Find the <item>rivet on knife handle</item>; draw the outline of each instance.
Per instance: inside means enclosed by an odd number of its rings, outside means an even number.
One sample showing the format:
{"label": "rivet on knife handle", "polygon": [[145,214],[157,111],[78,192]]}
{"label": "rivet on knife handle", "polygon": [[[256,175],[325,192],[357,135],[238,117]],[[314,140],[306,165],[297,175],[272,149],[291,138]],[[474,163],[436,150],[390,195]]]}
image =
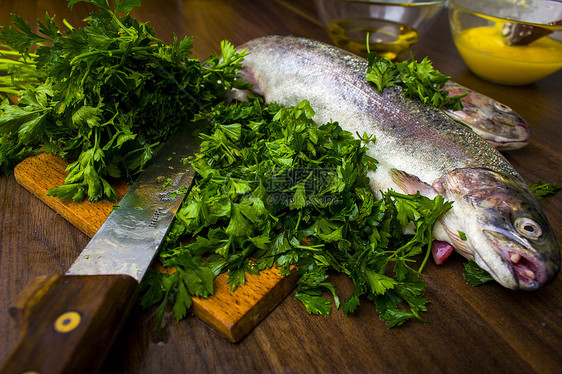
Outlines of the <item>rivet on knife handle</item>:
{"label": "rivet on knife handle", "polygon": [[82,319],[81,314],[75,311],[69,311],[62,314],[55,320],[54,325],[55,331],[61,333],[67,333],[72,331],[79,326]]}
{"label": "rivet on knife handle", "polygon": [[44,374],[51,373],[77,373],[98,371],[104,363],[104,359],[127,317],[134,302],[138,284],[134,278],[123,275],[76,276],[65,275],[56,277],[49,287],[33,305],[28,305],[30,312],[22,311],[27,314],[26,329],[22,333],[20,342],[2,368],[1,373],[14,373],[35,372]]}

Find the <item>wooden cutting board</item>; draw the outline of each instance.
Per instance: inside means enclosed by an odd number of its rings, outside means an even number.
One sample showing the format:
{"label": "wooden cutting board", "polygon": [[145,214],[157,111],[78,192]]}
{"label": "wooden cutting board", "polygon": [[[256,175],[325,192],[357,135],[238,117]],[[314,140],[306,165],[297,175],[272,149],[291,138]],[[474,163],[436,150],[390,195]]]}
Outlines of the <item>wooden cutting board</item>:
{"label": "wooden cutting board", "polygon": [[[217,277],[214,283],[215,291],[214,295],[206,299],[200,298],[193,298],[193,305],[191,311],[201,320],[231,342],[238,342],[243,338],[282,300],[292,291],[296,283],[296,271],[287,277],[281,276],[277,268],[262,271],[259,276],[246,274],[246,284],[238,288],[235,292],[231,292],[229,287],[226,283],[227,276],[222,274]],[[86,201],[81,202],[63,201],[58,198],[46,196],[47,191],[52,187],[63,185],[66,174],[65,170],[67,163],[59,157],[49,154],[40,154],[26,159],[16,166],[14,172],[17,182],[40,199],[84,233],[90,237],[94,235],[109,215],[113,208],[113,204],[106,201],[101,201],[93,203]],[[120,200],[131,186],[121,180],[113,185]]]}

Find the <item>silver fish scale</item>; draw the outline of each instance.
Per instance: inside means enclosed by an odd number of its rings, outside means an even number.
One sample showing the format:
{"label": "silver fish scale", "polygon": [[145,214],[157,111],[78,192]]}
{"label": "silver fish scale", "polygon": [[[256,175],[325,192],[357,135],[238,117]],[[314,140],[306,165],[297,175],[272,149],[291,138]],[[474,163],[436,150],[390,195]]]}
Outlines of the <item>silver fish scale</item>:
{"label": "silver fish scale", "polygon": [[[374,85],[365,80],[367,60],[321,42],[297,37],[273,36],[259,39],[259,43],[248,43],[240,47],[249,51],[244,64],[251,69],[253,65],[277,70],[264,77],[255,76],[267,101],[274,101],[282,105],[295,105],[299,99],[308,99],[316,113],[315,120],[320,123],[336,120],[345,124],[345,128],[352,132],[374,134],[377,138],[377,145],[371,148],[371,154],[381,162],[394,155],[392,149],[406,149],[397,165],[393,158],[393,164],[429,183],[454,169],[472,167],[484,167],[522,179],[516,171],[503,156],[472,130],[450,118],[440,110],[412,99],[407,98],[400,87],[394,86],[379,92]],[[434,167],[421,176],[418,171],[418,165],[423,162]],[[275,63],[282,58],[283,64]],[[322,91],[322,95],[312,94]],[[377,150],[384,149],[384,153]]]}

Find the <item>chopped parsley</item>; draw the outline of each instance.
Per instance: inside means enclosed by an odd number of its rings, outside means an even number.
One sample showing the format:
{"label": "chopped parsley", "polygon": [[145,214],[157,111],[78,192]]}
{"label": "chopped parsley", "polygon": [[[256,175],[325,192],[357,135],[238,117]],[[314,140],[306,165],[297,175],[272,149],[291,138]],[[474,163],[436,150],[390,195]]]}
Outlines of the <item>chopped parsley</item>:
{"label": "chopped parsley", "polygon": [[368,66],[366,74],[366,80],[375,84],[378,90],[381,91],[387,87],[398,85],[404,88],[406,96],[419,100],[424,103],[430,104],[438,108],[457,110],[462,110],[461,98],[467,94],[448,97],[449,93],[442,88],[450,78],[433,68],[432,62],[426,57],[419,63],[411,56],[413,61],[394,62],[385,57],[377,56],[375,52],[370,52],[367,42],[367,56]]}
{"label": "chopped parsley", "polygon": [[531,184],[530,186],[531,190],[538,199],[556,194],[561,188],[561,187],[555,184],[544,181],[539,179],[536,184]]}
{"label": "chopped parsley", "polygon": [[[310,314],[328,315],[333,308],[341,308],[346,313],[353,313],[363,299],[372,301],[389,327],[400,325],[413,317],[422,320],[421,313],[426,311],[428,301],[424,294],[426,286],[420,275],[431,248],[433,225],[452,205],[439,196],[434,201],[419,195],[405,195],[389,190],[378,201],[371,191],[367,172],[376,168],[376,161],[366,154],[365,141],[373,141],[367,135],[358,140],[334,122],[320,125],[313,123],[313,110],[305,100],[295,107],[282,108],[274,104],[266,105],[256,98],[248,102],[216,106],[206,114],[200,114],[197,119],[209,121],[213,130],[202,138],[201,153],[192,158],[191,162],[197,173],[194,185],[177,214],[160,256],[163,266],[177,268],[174,274],[151,272],[143,286],[142,304],[146,307],[157,303],[172,304],[175,318],[182,319],[192,303],[191,296],[207,296],[212,294],[212,280],[220,273],[227,273],[229,286],[233,290],[245,283],[245,272],[253,274],[273,266],[280,266],[282,274],[289,274],[290,266],[297,265],[298,282],[295,296]],[[347,298],[341,301],[328,277],[334,273],[343,273],[353,281],[355,291]],[[403,236],[403,228],[413,222],[416,229],[415,236]]]}
{"label": "chopped parsley", "polygon": [[167,178],[165,182],[163,184],[161,188],[162,191],[165,191],[167,187],[171,186],[172,184],[173,186],[173,180],[171,178]]}
{"label": "chopped parsley", "polygon": [[479,286],[485,283],[493,280],[493,277],[489,273],[478,266],[475,261],[471,260],[464,264],[464,269],[465,271],[463,275],[469,284],[473,286]]}

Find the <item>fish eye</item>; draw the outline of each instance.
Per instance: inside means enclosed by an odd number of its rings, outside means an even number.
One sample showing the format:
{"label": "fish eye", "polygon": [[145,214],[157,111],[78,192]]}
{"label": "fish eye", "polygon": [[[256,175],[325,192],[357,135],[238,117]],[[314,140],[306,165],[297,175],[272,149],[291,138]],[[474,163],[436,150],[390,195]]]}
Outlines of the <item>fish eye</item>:
{"label": "fish eye", "polygon": [[515,219],[514,225],[517,231],[522,235],[530,239],[535,239],[539,238],[542,234],[542,230],[539,224],[531,219],[523,217]]}
{"label": "fish eye", "polygon": [[495,102],[497,103],[494,103],[496,108],[501,111],[505,112],[509,112],[513,110],[508,106],[504,104]]}

